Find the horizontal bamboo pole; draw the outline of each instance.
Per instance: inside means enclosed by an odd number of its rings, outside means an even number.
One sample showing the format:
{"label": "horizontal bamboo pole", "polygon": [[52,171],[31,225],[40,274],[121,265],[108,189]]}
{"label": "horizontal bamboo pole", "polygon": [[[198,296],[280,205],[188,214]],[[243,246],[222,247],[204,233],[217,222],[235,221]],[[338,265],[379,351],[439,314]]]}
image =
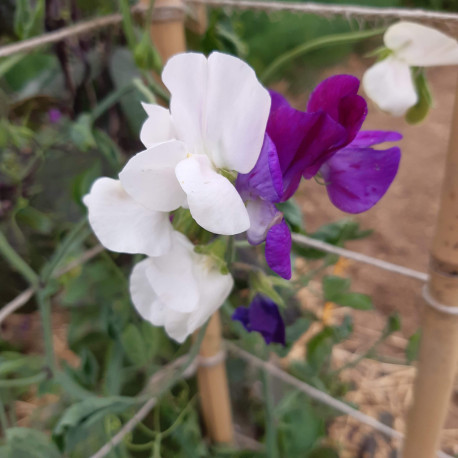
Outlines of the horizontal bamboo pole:
{"label": "horizontal bamboo pole", "polygon": [[[454,383],[454,379],[458,360],[458,316],[447,314],[427,305],[423,315],[422,334],[419,356],[417,376],[414,389],[414,402],[409,413],[403,454],[403,458],[430,458],[435,456],[440,444],[441,433],[447,414]],[[458,83],[453,119],[439,214],[431,252],[430,265],[430,279],[427,286],[431,298],[437,303],[458,308]]]}

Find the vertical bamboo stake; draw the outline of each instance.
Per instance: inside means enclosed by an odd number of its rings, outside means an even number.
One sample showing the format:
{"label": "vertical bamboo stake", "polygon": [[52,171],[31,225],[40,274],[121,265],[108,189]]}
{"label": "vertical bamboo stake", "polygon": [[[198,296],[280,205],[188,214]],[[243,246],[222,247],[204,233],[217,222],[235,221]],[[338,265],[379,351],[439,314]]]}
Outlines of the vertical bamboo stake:
{"label": "vertical bamboo stake", "polygon": [[[198,368],[197,375],[200,394],[200,399],[205,426],[210,438],[215,442],[228,444],[232,442],[233,438],[233,433],[232,418],[228,385],[224,358],[218,358],[222,351],[222,342],[221,325],[218,311],[211,318],[203,341],[201,347],[200,355],[203,363]],[[211,362],[211,365],[205,365],[205,360]]]}
{"label": "vertical bamboo stake", "polygon": [[[217,311],[211,318],[201,345],[200,354],[202,364],[198,369],[197,374],[202,412],[206,429],[212,441],[222,443],[231,443],[233,439],[232,419],[228,386],[224,358],[218,358],[222,353],[222,338],[219,314]],[[185,38],[183,4],[181,0],[156,0],[154,10],[151,34],[153,40],[164,63],[173,55],[187,50]],[[200,10],[198,20],[202,27],[206,23]],[[150,0],[142,0],[147,4]]]}
{"label": "vertical bamboo stake", "polygon": [[[434,458],[440,443],[441,430],[445,421],[453,388],[458,359],[458,317],[441,312],[427,305],[424,311],[421,342],[418,365],[418,372],[414,389],[414,403],[409,412],[403,458]],[[428,288],[431,298],[439,303],[453,307],[458,307],[458,84],[453,119],[439,214],[430,257],[430,277]]]}

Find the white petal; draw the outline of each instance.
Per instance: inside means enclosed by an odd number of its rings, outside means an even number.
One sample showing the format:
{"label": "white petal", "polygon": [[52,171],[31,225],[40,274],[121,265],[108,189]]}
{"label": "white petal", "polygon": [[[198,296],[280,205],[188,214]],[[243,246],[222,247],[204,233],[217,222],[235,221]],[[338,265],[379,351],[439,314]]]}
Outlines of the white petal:
{"label": "white petal", "polygon": [[167,141],[175,138],[175,134],[170,112],[165,108],[158,105],[142,103],[143,107],[147,113],[148,117],[142,126],[140,133],[140,139],[146,148],[152,147],[153,145]]}
{"label": "white petal", "polygon": [[200,292],[200,301],[198,306],[195,311],[185,314],[172,313],[167,315],[165,329],[169,336],[181,343],[191,334],[204,324],[211,316],[224,302],[232,290],[233,284],[233,278],[229,275],[223,275],[216,269],[212,265],[207,256],[201,255],[194,255],[197,257],[195,267],[196,276],[198,280]]}
{"label": "white petal", "polygon": [[402,59],[411,66],[423,66],[454,65],[458,64],[458,41],[450,37],[435,29],[422,25],[410,22],[399,22],[388,28],[384,36],[385,45],[390,49],[394,51],[397,58]]}
{"label": "white petal", "polygon": [[205,105],[207,86],[207,60],[204,55],[195,53],[183,53],[172,57],[164,67],[162,75],[162,80],[171,93],[170,109],[174,125],[176,130],[177,138],[185,142],[191,152],[204,152],[203,141],[203,131],[205,112]]}
{"label": "white petal", "polygon": [[259,82],[253,69],[247,64],[238,58],[225,54],[213,52],[208,59],[208,85],[205,130],[205,142],[207,151],[216,167],[247,173],[253,168],[259,156],[263,143],[271,102],[270,94]]}
{"label": "white petal", "polygon": [[169,252],[162,256],[158,257],[150,258],[150,263],[146,273],[149,282],[159,299],[166,305],[167,309],[171,309],[182,313],[191,312],[197,308],[199,300],[199,291],[197,282],[194,274],[193,251],[194,247],[184,235],[175,231],[173,234],[172,246]]}
{"label": "white petal", "polygon": [[135,308],[142,318],[150,322],[156,326],[163,326],[166,319],[166,307],[157,297],[147,278],[146,273],[150,263],[150,258],[148,258],[135,265],[130,276],[129,283],[130,295]]}
{"label": "white petal", "polygon": [[187,200],[191,214],[199,225],[210,232],[226,235],[233,235],[247,230],[250,225],[248,214],[243,202],[237,191],[227,178],[217,173],[213,168],[208,157],[204,155],[194,155],[178,163],[176,167],[176,175],[180,184],[187,195]]}
{"label": "white petal", "polygon": [[89,194],[83,197],[83,202],[88,208],[88,214],[89,222],[96,236],[105,247],[112,251],[128,253],[139,253],[154,256],[162,255],[170,249],[171,241],[172,227],[167,213],[158,212],[150,210],[137,203],[127,194],[118,180],[103,177],[96,180],[92,186]]}
{"label": "white petal", "polygon": [[390,57],[377,63],[368,69],[365,73],[362,80],[363,86],[367,96],[375,102],[381,109],[390,113],[395,116],[402,116],[411,107],[415,105],[418,99],[409,66],[404,62],[393,57]]}
{"label": "white petal", "polygon": [[119,175],[120,180],[124,188],[133,199],[148,208],[158,211],[171,211],[177,209],[185,200],[185,195],[176,178],[174,169],[177,163],[186,157],[186,146],[181,142],[174,140],[156,145],[144,151],[139,153],[130,159]]}
{"label": "white petal", "polygon": [[201,255],[196,255],[201,258],[196,267],[195,272],[200,291],[200,300],[199,307],[191,315],[188,326],[189,333],[193,332],[205,323],[210,316],[222,305],[229,295],[233,287],[233,279],[230,274],[222,275],[218,269],[212,266],[212,262],[207,256]]}

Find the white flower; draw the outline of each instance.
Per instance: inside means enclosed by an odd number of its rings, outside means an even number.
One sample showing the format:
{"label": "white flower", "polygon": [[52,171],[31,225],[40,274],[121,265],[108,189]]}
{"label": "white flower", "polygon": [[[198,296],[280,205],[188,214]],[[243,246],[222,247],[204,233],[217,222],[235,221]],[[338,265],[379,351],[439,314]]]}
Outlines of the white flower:
{"label": "white flower", "polygon": [[381,109],[397,116],[404,115],[408,109],[416,104],[418,99],[410,67],[426,67],[431,66],[454,65],[458,64],[458,41],[434,29],[419,24],[408,22],[399,22],[388,28],[384,35],[384,44],[392,52],[387,58],[377,63],[367,70],[363,77],[363,86],[366,93]]}
{"label": "white flower", "polygon": [[224,275],[214,266],[210,256],[195,253],[192,244],[185,236],[175,231],[172,235],[172,248],[166,255],[147,258],[136,265],[133,270],[130,279],[130,292],[132,300],[139,314],[146,320],[156,326],[163,326],[168,335],[179,343],[183,342],[190,334],[203,325],[210,316],[221,306],[228,296],[233,286],[233,280],[230,274]]}
{"label": "white flower", "polygon": [[94,182],[89,193],[83,198],[83,202],[87,206],[89,223],[97,237],[104,247],[112,251],[135,254],[139,253],[154,256],[164,255],[171,247],[173,229],[167,213],[153,211],[134,201],[125,191],[119,181],[105,177],[101,177]]}
{"label": "white flower", "polygon": [[140,137],[147,149],[133,157],[124,168],[119,176],[125,190],[135,201],[152,210],[168,212],[181,206],[189,208],[193,217],[200,226],[214,233],[230,235],[246,231],[250,225],[248,214],[240,196],[231,182],[221,171],[247,173],[253,168],[260,154],[270,108],[270,95],[258,81],[254,72],[247,64],[235,57],[215,52],[207,59],[203,54],[187,53],[174,56],[167,62],[161,78],[171,93],[170,111],[157,105],[143,105],[149,115],[142,128]]}

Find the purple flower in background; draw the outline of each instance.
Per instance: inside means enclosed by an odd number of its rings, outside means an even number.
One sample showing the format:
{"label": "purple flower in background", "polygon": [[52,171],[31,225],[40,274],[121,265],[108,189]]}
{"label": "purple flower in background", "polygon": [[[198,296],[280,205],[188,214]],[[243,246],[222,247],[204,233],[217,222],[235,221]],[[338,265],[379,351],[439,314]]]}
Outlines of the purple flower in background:
{"label": "purple flower in background", "polygon": [[52,124],[56,124],[60,121],[62,117],[62,113],[59,109],[55,108],[51,108],[48,112],[48,114],[49,122]]}
{"label": "purple flower in background", "polygon": [[257,294],[251,303],[248,308],[241,306],[236,309],[232,316],[232,320],[240,321],[248,332],[256,331],[262,335],[266,343],[269,344],[273,342],[285,345],[285,326],[277,305],[270,299],[262,295]]}
{"label": "purple flower in background", "polygon": [[383,196],[396,175],[400,158],[400,150],[396,147],[385,150],[375,150],[369,147],[379,143],[398,140],[403,137],[398,133],[377,131],[359,132],[367,113],[367,105],[364,99],[358,95],[359,79],[349,75],[338,75],[329,78],[319,84],[310,96],[306,112],[302,112],[291,107],[284,97],[274,91],[270,92],[272,101],[265,139],[258,162],[250,173],[239,175],[236,186],[246,203],[251,225],[246,235],[250,243],[257,244],[266,241],[266,260],[271,269],[287,280],[291,277],[290,255],[291,243],[290,232],[281,212],[277,210],[275,204],[289,199],[297,189],[302,178],[309,179],[320,173],[324,179],[330,199],[339,209],[351,213],[357,213],[368,210]]}

